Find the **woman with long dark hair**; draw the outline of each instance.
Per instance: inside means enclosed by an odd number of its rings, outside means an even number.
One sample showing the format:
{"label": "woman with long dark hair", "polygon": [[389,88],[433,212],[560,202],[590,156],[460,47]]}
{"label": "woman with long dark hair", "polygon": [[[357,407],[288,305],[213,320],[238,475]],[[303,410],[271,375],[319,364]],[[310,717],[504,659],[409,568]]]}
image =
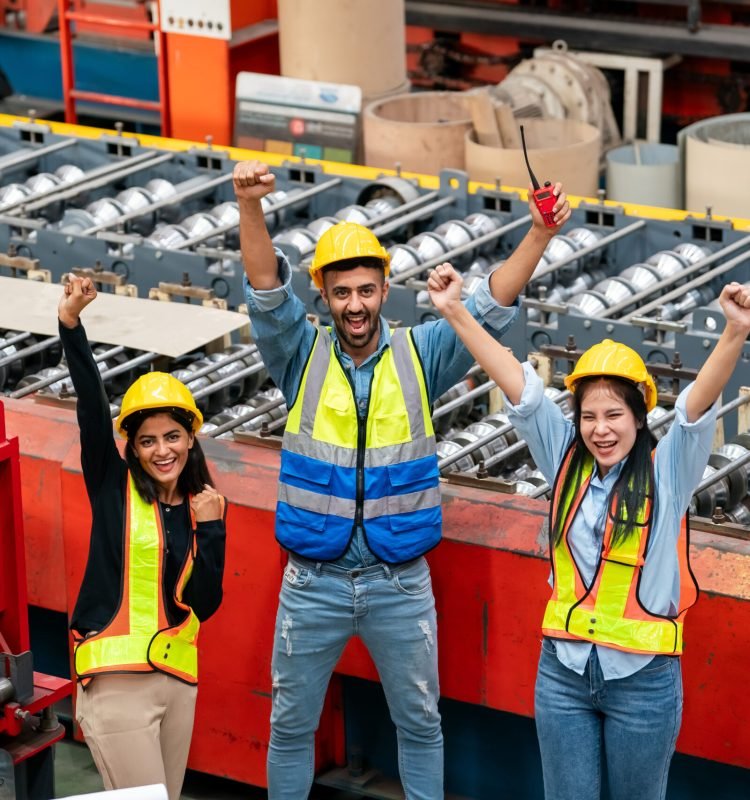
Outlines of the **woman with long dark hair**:
{"label": "woman with long dark hair", "polygon": [[192,732],[197,686],[197,641],[200,624],[215,612],[221,602],[225,547],[225,499],[215,490],[197,434],[203,419],[188,388],[168,373],[152,372],[139,377],[125,393],[116,426],[127,441],[123,460],[114,442],[110,406],[79,315],[97,296],[92,280],[70,276],[58,307],[60,336],[78,401],[82,470],[93,513],[88,562],[71,622],[75,643],[74,660],[78,686],[75,714],[107,789],[165,783],[171,800],[179,800]]}
{"label": "woman with long dark hair", "polygon": [[682,695],[680,659],[684,614],[697,598],[697,586],[689,569],[686,512],[693,492],[700,481],[711,450],[718,397],[730,377],[750,330],[750,289],[735,283],[725,286],[719,299],[727,321],[724,331],[694,381],[678,395],[672,427],[657,444],[647,428],[647,413],[656,405],[657,389],[640,356],[627,346],[606,339],[585,352],[564,382],[573,395],[575,420],[566,420],[557,404],[545,396],[542,382],[528,363],[523,364],[490,337],[464,312],[460,300],[461,278],[445,263],[432,272],[428,285],[433,302],[507,398],[509,416],[553,490],[550,517],[551,593],[542,624],[543,638],[535,692],[535,716],[542,759],[545,795],[550,800],[600,800],[604,767],[612,800],[661,800],[665,797],[668,769],[681,723]]}

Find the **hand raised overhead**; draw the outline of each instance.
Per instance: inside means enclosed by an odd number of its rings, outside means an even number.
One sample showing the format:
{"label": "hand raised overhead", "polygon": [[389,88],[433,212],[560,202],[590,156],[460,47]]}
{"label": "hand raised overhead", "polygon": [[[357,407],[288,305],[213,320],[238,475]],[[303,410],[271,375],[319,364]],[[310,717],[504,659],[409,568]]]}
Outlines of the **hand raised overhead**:
{"label": "hand raised overhead", "polygon": [[275,177],[266,164],[256,160],[250,161],[238,162],[235,166],[233,172],[233,186],[238,201],[249,200],[258,200],[275,190]]}
{"label": "hand raised overhead", "polygon": [[64,291],[58,304],[58,315],[63,324],[72,328],[77,326],[81,311],[97,297],[97,290],[91,278],[85,277],[81,278],[70,273],[63,276]]}

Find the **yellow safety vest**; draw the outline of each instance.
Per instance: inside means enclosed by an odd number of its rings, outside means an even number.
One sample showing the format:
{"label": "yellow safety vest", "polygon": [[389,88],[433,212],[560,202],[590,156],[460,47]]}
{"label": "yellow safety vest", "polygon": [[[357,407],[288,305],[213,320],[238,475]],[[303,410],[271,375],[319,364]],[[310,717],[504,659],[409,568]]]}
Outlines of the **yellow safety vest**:
{"label": "yellow safety vest", "polygon": [[102,673],[141,673],[159,671],[167,673],[189,684],[197,684],[197,644],[200,622],[190,607],[182,601],[184,588],[192,573],[195,555],[195,537],[176,585],[174,598],[178,608],[185,611],[185,618],[179,625],[170,626],[166,615],[162,577],[165,541],[158,501],[150,505],[140,497],[129,473],[127,482],[125,535],[121,602],[112,620],[101,630],[77,643],[74,654],[74,665],[78,679],[84,681]]}
{"label": "yellow safety vest", "polygon": [[586,586],[572,555],[568,539],[570,527],[588,488],[594,468],[594,458],[588,454],[584,460],[581,483],[562,498],[562,486],[574,452],[575,445],[568,451],[556,478],[550,516],[550,529],[556,517],[559,504],[563,502],[564,520],[562,536],[551,552],[554,582],[552,595],[547,605],[543,622],[543,633],[549,637],[588,641],[628,652],[651,654],[681,654],[683,647],[683,621],[688,609],[697,601],[698,587],[689,565],[689,533],[686,515],[682,520],[676,544],[680,575],[680,596],[677,613],[673,616],[650,613],[640,602],[638,593],[652,522],[652,500],[648,497],[639,513],[638,530],[616,545],[612,545],[612,535],[620,503],[618,496],[613,496],[606,520],[601,553],[592,582]]}
{"label": "yellow safety vest", "polygon": [[438,544],[442,530],[441,501],[436,446],[425,377],[409,328],[392,330],[390,343],[374,367],[368,404],[364,414],[359,414],[354,387],[336,355],[334,342],[328,328],[320,327],[295,400],[290,409],[283,439],[276,520],[276,538],[285,549],[307,558],[322,561],[336,560],[345,552],[357,526],[362,526],[371,551],[386,563],[401,563],[417,558]]}

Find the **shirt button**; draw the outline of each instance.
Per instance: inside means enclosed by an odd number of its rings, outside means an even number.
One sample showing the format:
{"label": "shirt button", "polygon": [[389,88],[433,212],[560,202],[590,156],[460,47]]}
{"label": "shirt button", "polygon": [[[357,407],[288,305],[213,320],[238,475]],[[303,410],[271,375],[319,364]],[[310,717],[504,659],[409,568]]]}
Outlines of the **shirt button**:
{"label": "shirt button", "polygon": [[588,633],[590,634],[594,634],[594,629],[590,629],[592,628],[588,629]]}
{"label": "shirt button", "polygon": [[366,406],[366,401],[363,399],[358,401],[359,408],[364,409]]}
{"label": "shirt button", "polygon": [[590,621],[593,624],[597,623],[596,622],[596,618],[591,618]]}

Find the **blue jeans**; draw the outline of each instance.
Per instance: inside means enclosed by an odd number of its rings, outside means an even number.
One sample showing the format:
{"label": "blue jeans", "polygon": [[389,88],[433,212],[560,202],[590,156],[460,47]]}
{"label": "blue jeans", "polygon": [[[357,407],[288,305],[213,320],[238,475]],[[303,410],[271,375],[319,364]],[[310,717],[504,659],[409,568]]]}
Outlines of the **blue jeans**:
{"label": "blue jeans", "polygon": [[284,573],[277,616],[272,664],[272,695],[271,734],[268,757],[268,792],[270,800],[302,800],[308,796],[313,780],[315,734],[331,674],[349,639],[358,634],[366,645],[377,668],[397,733],[400,776],[407,800],[443,800],[443,741],[438,708],[437,625],[429,568],[424,558],[391,568],[382,564],[350,570],[328,563],[316,564],[291,557]]}
{"label": "blue jeans", "polygon": [[535,718],[542,760],[546,800],[600,800],[602,765],[606,765],[611,800],[661,800],[665,797],[668,772],[682,718],[682,684],[679,657],[657,656],[643,669],[623,679],[604,681],[594,646],[583,676],[567,668],[556,657],[554,640],[544,638],[535,689]]}

